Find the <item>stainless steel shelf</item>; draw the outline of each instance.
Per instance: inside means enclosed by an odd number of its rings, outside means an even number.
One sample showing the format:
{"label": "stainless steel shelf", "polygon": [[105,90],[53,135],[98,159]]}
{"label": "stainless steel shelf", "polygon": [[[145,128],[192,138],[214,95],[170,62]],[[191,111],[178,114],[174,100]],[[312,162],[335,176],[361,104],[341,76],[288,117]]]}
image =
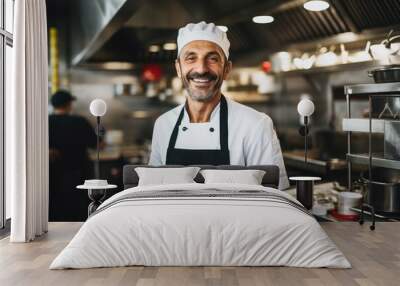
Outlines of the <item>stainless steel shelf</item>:
{"label": "stainless steel shelf", "polygon": [[[379,167],[394,169],[400,170],[400,160],[392,160],[383,158],[382,154],[373,154],[372,161],[372,166]],[[356,164],[368,165],[369,163],[369,158],[368,154],[351,154],[347,153],[346,156],[349,161]]]}
{"label": "stainless steel shelf", "polygon": [[[369,119],[361,118],[344,118],[342,121],[342,127],[343,131],[362,132],[369,132]],[[385,120],[383,119],[372,119],[371,125],[371,129],[372,133],[384,133],[384,126]]]}
{"label": "stainless steel shelf", "polygon": [[306,164],[304,161],[304,156],[301,156],[289,154],[284,152],[283,155],[285,166],[291,167],[292,168],[304,170],[304,171],[316,173],[322,175],[326,175],[329,168],[328,163],[325,161],[316,160],[309,158],[308,159]]}
{"label": "stainless steel shelf", "polygon": [[298,69],[287,71],[271,72],[272,75],[283,76],[299,76],[313,74],[329,73],[347,71],[366,69],[371,69],[383,66],[381,61],[368,61],[366,62],[351,63],[341,64],[337,64],[332,66],[318,67],[313,67],[309,69]]}
{"label": "stainless steel shelf", "polygon": [[[383,214],[385,215],[375,213],[375,217],[376,221],[392,222],[396,222],[400,221],[400,217],[398,215],[394,214]],[[364,219],[371,220],[372,216],[371,212],[364,210]],[[358,213],[361,213],[361,209],[357,207],[353,207],[349,209]]]}
{"label": "stainless steel shelf", "polygon": [[351,95],[359,94],[360,95],[367,95],[372,94],[375,96],[389,96],[400,97],[400,82],[395,82],[393,83],[381,83],[365,84],[351,85],[345,86],[345,93]]}

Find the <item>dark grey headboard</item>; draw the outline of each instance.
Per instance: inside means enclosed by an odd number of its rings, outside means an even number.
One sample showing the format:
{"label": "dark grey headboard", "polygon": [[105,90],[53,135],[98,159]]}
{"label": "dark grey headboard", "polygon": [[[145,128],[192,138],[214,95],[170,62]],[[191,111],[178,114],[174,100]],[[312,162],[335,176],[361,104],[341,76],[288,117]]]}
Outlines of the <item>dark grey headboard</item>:
{"label": "dark grey headboard", "polygon": [[[229,165],[222,165],[218,166],[206,165],[195,165],[203,169],[210,169],[233,170],[238,170],[251,169],[262,170],[267,171],[263,178],[262,183],[263,186],[277,188],[279,184],[279,170],[278,166],[272,165],[257,165],[251,166]],[[175,167],[186,167],[181,165],[166,165],[160,166],[138,165],[125,165],[123,169],[123,179],[124,189],[134,187],[138,185],[139,178],[135,170],[136,167],[147,167],[151,168],[158,167],[156,168]],[[204,179],[200,173],[196,176],[195,181],[199,183],[203,183]]]}

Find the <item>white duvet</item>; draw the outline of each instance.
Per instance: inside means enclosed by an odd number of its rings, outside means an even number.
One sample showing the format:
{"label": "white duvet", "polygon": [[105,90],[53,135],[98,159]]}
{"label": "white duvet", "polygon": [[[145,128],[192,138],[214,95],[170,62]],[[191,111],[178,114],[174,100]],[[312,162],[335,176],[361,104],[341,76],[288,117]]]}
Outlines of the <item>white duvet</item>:
{"label": "white duvet", "polygon": [[206,191],[210,189],[221,191],[260,190],[294,200],[288,195],[275,189],[251,185],[225,184],[194,184],[137,187],[129,189],[115,195],[103,203],[100,207],[109,206],[87,220],[72,240],[50,265],[50,269],[106,267],[136,265],[157,266],[278,266],[351,268],[350,264],[313,217],[290,205],[256,198],[220,198],[208,197],[156,198],[126,201],[109,205],[115,200],[133,192],[180,190],[191,190]]}

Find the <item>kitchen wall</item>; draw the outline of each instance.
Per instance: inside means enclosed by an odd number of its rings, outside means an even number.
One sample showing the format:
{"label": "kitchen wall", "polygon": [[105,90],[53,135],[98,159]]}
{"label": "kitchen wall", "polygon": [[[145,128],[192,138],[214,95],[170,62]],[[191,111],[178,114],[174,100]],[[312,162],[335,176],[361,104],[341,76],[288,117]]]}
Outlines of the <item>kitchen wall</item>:
{"label": "kitchen wall", "polygon": [[[277,107],[279,111],[274,118],[282,139],[288,139],[283,141],[288,149],[301,148],[303,143],[299,138],[297,131],[300,121],[297,111],[297,105],[302,95],[308,95],[315,105],[315,111],[311,118],[312,135],[321,130],[328,130],[341,132],[342,128],[341,125],[342,119],[347,115],[346,103],[344,95],[344,85],[367,83],[374,82],[367,75],[368,68],[361,68],[356,70],[340,71],[325,71],[317,73],[310,72],[300,73],[284,73],[277,76],[278,92],[279,103]],[[353,116],[362,117],[362,113],[368,106],[367,100],[358,100],[351,103],[351,111]]]}
{"label": "kitchen wall", "polygon": [[[372,81],[367,74],[367,69],[358,70],[312,73],[292,73],[276,74],[274,82],[274,92],[269,95],[270,99],[266,102],[254,103],[249,102],[245,104],[267,114],[273,119],[284,149],[291,149],[302,148],[303,141],[296,131],[300,125],[300,120],[297,110],[297,105],[302,96],[307,95],[315,102],[315,112],[311,119],[313,133],[319,130],[341,130],[341,120],[346,114],[346,103],[343,97],[334,99],[334,88],[343,90],[343,85],[350,84],[367,83]],[[108,105],[108,111],[103,120],[106,129],[120,129],[124,131],[125,144],[141,143],[145,140],[151,140],[152,131],[154,122],[158,116],[177,104],[164,102],[154,99],[148,98],[143,95],[127,96],[115,96],[114,84],[118,83],[133,84],[136,79],[127,73],[97,71],[73,69],[70,73],[70,90],[79,98],[75,104],[75,112],[86,116],[94,126],[95,118],[89,114],[88,108],[91,101],[96,98],[104,99]],[[367,101],[357,100],[351,105],[353,114],[360,116],[363,109],[367,108]],[[135,111],[147,111],[139,117],[135,116]]]}
{"label": "kitchen wall", "polygon": [[135,78],[125,73],[78,70],[71,70],[70,90],[78,98],[74,105],[74,113],[82,115],[88,118],[95,127],[95,119],[89,112],[89,105],[92,100],[98,98],[105,100],[107,104],[107,114],[102,118],[102,122],[106,130],[115,129],[123,130],[124,134],[124,144],[128,145],[135,144],[142,144],[146,140],[151,140],[153,126],[156,118],[164,112],[175,105],[160,102],[154,103],[154,100],[148,98],[143,95],[127,96],[115,96],[114,85],[119,83],[130,84],[135,83]]}

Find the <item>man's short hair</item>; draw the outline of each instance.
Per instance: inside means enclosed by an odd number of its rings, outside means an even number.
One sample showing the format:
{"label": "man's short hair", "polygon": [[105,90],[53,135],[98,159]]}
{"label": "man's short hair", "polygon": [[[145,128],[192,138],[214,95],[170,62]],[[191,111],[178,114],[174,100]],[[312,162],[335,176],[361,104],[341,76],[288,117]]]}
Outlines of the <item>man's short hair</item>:
{"label": "man's short hair", "polygon": [[52,95],[51,99],[51,103],[54,108],[64,107],[65,106],[72,101],[76,100],[76,97],[71,95],[71,93],[65,90],[60,90],[58,91]]}

